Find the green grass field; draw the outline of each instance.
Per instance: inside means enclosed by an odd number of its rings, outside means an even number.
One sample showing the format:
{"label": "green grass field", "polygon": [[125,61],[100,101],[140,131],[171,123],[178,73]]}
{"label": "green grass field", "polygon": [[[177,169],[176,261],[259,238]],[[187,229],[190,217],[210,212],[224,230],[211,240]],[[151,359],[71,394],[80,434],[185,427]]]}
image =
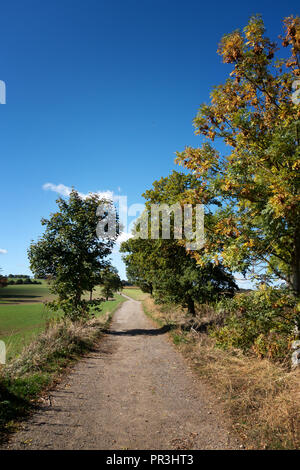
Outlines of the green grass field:
{"label": "green grass field", "polygon": [[[6,345],[7,355],[7,361],[19,354],[25,345],[29,343],[35,335],[43,331],[47,323],[61,314],[55,314],[47,309],[43,302],[55,298],[49,291],[49,286],[44,282],[40,285],[14,285],[1,289],[0,294],[0,339],[4,341]],[[110,312],[114,312],[120,303],[126,300],[123,296],[116,294],[114,300],[110,300],[101,304],[101,311],[96,315],[102,315]],[[101,295],[101,288],[95,288],[93,296],[95,298]],[[89,299],[89,293],[85,296]]]}
{"label": "green grass field", "polygon": [[124,288],[122,292],[129,297],[133,298],[135,300],[141,301],[145,299],[148,295],[148,294],[141,291],[141,289],[133,287],[128,287],[130,288]]}
{"label": "green grass field", "polygon": [[30,303],[43,302],[54,298],[53,294],[49,293],[49,287],[46,281],[39,281],[43,284],[32,285],[28,284],[18,285],[10,285],[0,290],[0,309],[2,304],[11,305],[9,304],[23,303],[21,304]]}

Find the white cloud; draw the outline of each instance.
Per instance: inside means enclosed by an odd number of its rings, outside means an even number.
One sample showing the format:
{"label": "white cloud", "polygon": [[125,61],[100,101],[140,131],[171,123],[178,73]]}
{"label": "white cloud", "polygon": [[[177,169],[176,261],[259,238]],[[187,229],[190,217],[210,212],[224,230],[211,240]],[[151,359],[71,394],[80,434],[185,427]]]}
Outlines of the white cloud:
{"label": "white cloud", "polygon": [[114,254],[119,253],[119,249],[122,242],[126,241],[132,237],[133,236],[131,233],[125,232],[121,232],[121,234],[117,237],[116,242],[113,249],[112,253]]}
{"label": "white cloud", "polygon": [[126,241],[132,237],[134,236],[130,233],[124,232],[122,232],[118,237],[116,241],[117,244],[121,244],[122,242]]}
{"label": "white cloud", "polygon": [[[48,182],[43,185],[43,190],[55,192],[60,195],[66,197],[70,195],[72,188],[63,184],[54,184]],[[114,192],[109,190],[105,190],[107,191],[103,191],[91,192],[85,194],[78,192],[79,196],[84,199],[90,195],[94,194],[99,196],[100,198],[115,201],[113,202],[118,203],[120,195],[114,194]],[[118,236],[113,252],[117,253],[122,242],[126,241],[133,236],[131,233],[124,231]],[[119,186],[118,190],[120,191],[121,189]]]}
{"label": "white cloud", "polygon": [[0,247],[0,254],[6,254],[7,252],[7,250],[5,249],[1,249]]}
{"label": "white cloud", "polygon": [[[44,190],[49,190],[57,193],[63,196],[69,196],[72,190],[72,188],[67,186],[63,184],[60,184],[56,185],[52,183],[46,183],[42,186]],[[89,196],[92,195],[98,195],[100,198],[105,199],[113,200],[116,198],[114,195],[113,191],[108,190],[104,191],[90,192],[85,194],[80,192],[78,192],[79,196],[84,199]]]}
{"label": "white cloud", "polygon": [[62,184],[57,185],[50,183],[46,183],[43,185],[43,189],[52,191],[64,196],[69,196],[70,194],[72,189]]}

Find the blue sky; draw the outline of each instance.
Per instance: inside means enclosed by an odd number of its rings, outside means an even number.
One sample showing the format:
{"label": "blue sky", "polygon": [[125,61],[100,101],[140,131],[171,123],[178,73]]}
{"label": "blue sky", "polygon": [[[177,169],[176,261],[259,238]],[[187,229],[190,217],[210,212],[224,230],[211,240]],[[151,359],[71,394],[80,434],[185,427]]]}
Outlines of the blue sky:
{"label": "blue sky", "polygon": [[[5,81],[7,89],[7,103],[0,106],[1,203],[0,264],[4,273],[29,273],[26,251],[32,239],[36,240],[41,233],[40,219],[54,210],[57,193],[42,188],[45,184],[73,186],[82,193],[93,191],[111,191],[115,194],[127,195],[129,204],[144,202],[140,194],[150,187],[154,180],[167,175],[174,169],[174,151],[183,149],[185,145],[199,145],[199,139],[193,135],[192,120],[200,104],[208,99],[212,86],[223,82],[229,71],[216,53],[217,45],[222,35],[245,25],[251,14],[262,13],[270,37],[275,38],[282,32],[282,18],[298,12],[298,1],[281,2],[263,1],[242,2],[234,1],[220,2],[145,0],[134,1],[130,0],[50,0],[12,0],[1,4],[0,53],[0,80]],[[113,259],[123,278],[125,274],[120,255],[114,254]]]}

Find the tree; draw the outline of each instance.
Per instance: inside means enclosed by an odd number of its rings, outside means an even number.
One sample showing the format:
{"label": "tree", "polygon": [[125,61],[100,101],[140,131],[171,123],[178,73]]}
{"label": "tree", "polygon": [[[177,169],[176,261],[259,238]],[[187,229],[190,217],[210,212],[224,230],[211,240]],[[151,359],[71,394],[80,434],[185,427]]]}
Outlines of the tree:
{"label": "tree", "polygon": [[195,302],[203,303],[215,300],[222,295],[233,295],[237,287],[231,274],[225,271],[221,265],[217,266],[210,263],[202,267],[198,265],[196,259],[190,256],[185,247],[172,240],[142,240],[132,238],[122,244],[120,251],[127,254],[123,258],[126,265],[128,278],[146,292],[150,292],[158,300],[162,302],[173,302],[187,308],[189,313],[195,314]]}
{"label": "tree", "polygon": [[153,246],[148,240],[138,239],[130,239],[121,244],[120,251],[122,253],[127,253],[123,256],[123,260],[126,266],[126,272],[128,280],[131,285],[135,285],[141,288],[141,291],[153,294],[154,274],[155,270],[149,262],[151,258]]}
{"label": "tree", "polygon": [[[300,77],[300,18],[289,17],[284,20],[285,32],[282,45],[290,50],[288,58],[275,61],[276,44],[266,37],[264,24],[259,15],[251,18],[244,30],[225,35],[221,41],[218,51],[226,64],[231,64],[231,72],[226,82],[212,89],[210,105],[203,104],[194,120],[195,132],[204,138],[201,148],[188,147],[177,155],[177,161],[193,172],[199,182],[199,189],[188,194],[189,201],[211,204],[213,200],[219,204],[206,219],[206,246],[199,262],[210,259],[245,273],[255,267],[254,273],[257,277],[259,268],[264,280],[279,278],[285,281],[296,295],[300,295],[300,179],[299,175],[300,163],[299,141],[300,137],[300,106],[292,101],[292,85],[295,79]],[[213,147],[215,139],[221,139],[226,143],[228,151],[221,154]]]}
{"label": "tree", "polygon": [[51,278],[51,291],[58,295],[58,300],[49,304],[53,309],[62,308],[70,317],[75,318],[88,314],[90,307],[99,304],[100,300],[89,302],[82,299],[83,293],[91,290],[100,283],[103,271],[109,264],[106,258],[111,252],[117,236],[99,239],[96,233],[96,228],[100,218],[95,214],[100,203],[107,203],[112,208],[110,217],[115,217],[115,212],[111,202],[102,200],[96,195],[91,195],[84,199],[79,196],[78,192],[73,189],[68,200],[57,199],[58,211],[51,215],[49,219],[42,219],[41,223],[46,228],[42,237],[35,243],[31,243],[28,253],[31,271],[39,277]]}
{"label": "tree", "polygon": [[[7,286],[8,284],[8,282],[7,277],[3,276],[0,273],[0,288],[3,288]],[[0,270],[1,272],[1,267]]]}
{"label": "tree", "polygon": [[114,292],[121,291],[123,287],[122,282],[118,274],[118,273],[117,269],[111,266],[110,266],[105,269],[103,273],[102,288],[103,293],[105,297],[106,301],[111,297],[113,296]]}
{"label": "tree", "polygon": [[[158,300],[174,302],[188,308],[189,313],[195,314],[195,302],[201,303],[213,300],[222,294],[232,295],[237,287],[231,274],[225,271],[222,265],[216,266],[209,262],[202,266],[198,265],[195,259],[186,249],[184,243],[173,238],[174,232],[173,218],[170,222],[171,228],[171,239],[152,239],[132,238],[122,244],[121,252],[126,253],[124,260],[127,270],[128,279],[135,284],[154,295]],[[143,217],[147,217],[152,204],[163,203],[171,205],[180,202],[182,195],[199,186],[197,179],[192,175],[187,175],[174,171],[171,175],[153,183],[153,188],[145,192],[146,204],[147,210]]]}

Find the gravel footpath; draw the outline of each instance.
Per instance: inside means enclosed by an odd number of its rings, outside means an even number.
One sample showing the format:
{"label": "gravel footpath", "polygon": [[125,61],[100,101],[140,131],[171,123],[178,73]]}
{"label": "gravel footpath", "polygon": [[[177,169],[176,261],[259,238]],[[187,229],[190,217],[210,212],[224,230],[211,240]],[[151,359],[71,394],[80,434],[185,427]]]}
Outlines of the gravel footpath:
{"label": "gravel footpath", "polygon": [[180,354],[167,338],[165,329],[155,327],[142,311],[141,303],[130,299],[122,304],[115,314],[110,329],[100,341],[96,349],[76,364],[72,370],[50,394],[50,400],[43,404],[31,418],[22,424],[21,428],[2,449],[147,449],[159,450],[166,449],[235,449],[239,447],[235,438],[230,435],[221,407],[206,385],[199,381]]}

